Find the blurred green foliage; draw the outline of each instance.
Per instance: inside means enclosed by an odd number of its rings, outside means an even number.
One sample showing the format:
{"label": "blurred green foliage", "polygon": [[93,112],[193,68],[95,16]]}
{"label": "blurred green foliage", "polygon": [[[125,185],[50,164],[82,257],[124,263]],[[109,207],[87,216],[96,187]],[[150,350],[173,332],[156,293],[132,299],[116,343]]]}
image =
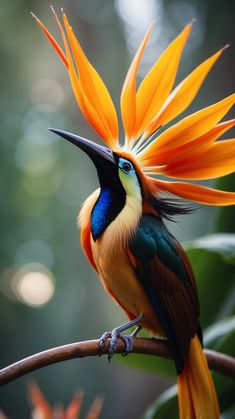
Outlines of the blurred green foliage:
{"label": "blurred green foliage", "polygon": [[[97,139],[77,109],[65,70],[30,16],[31,9],[53,30],[55,26],[47,1],[19,0],[9,3],[2,0],[0,18],[1,99],[0,104],[0,168],[1,215],[0,304],[0,357],[2,366],[44,349],[78,340],[95,338],[125,320],[124,314],[106,296],[95,274],[88,265],[81,250],[75,221],[81,203],[97,186],[96,173],[89,161],[71,146],[56,139],[46,130],[50,126],[70,130],[91,139]],[[233,1],[194,0],[187,2],[168,0],[128,1],[114,0],[67,0],[64,4],[54,1],[57,10],[63,5],[87,54],[104,79],[117,106],[124,77],[134,51],[150,20],[156,19],[156,41],[152,44],[141,72],[146,70],[166,44],[193,18],[197,20],[182,62],[180,78],[213,52],[234,39],[233,12]],[[84,407],[85,412],[95,394],[100,393],[105,396],[104,419],[138,418],[145,408],[174,381],[148,372],[133,370],[113,361],[110,367],[105,358],[77,360],[49,367],[33,374],[52,404],[58,399],[66,405],[75,388],[83,387],[87,395]],[[234,279],[231,273],[233,268],[220,260],[215,272],[210,265],[215,263],[214,255],[203,255],[194,267],[199,276],[203,274],[209,287],[213,284],[213,298],[209,298],[210,308],[204,302],[206,288],[203,280],[199,280],[199,292],[202,297],[202,320],[204,327],[231,314]],[[189,240],[209,233],[216,217],[216,232],[235,232],[234,208],[226,208],[220,211],[206,207],[168,227],[179,240]],[[55,291],[52,299],[46,304],[38,307],[26,304],[19,295],[19,284],[17,275],[21,269],[32,263],[41,264],[45,273],[50,272]],[[190,109],[192,111],[222,98],[232,92],[232,47],[216,65]],[[27,417],[28,408],[25,399],[26,377],[4,387],[0,392],[0,405],[9,417],[19,419]],[[234,176],[221,181],[221,187],[234,190]],[[162,372],[166,369],[162,362],[157,360]],[[206,273],[202,266],[208,263]],[[221,306],[221,296],[225,302]]]}

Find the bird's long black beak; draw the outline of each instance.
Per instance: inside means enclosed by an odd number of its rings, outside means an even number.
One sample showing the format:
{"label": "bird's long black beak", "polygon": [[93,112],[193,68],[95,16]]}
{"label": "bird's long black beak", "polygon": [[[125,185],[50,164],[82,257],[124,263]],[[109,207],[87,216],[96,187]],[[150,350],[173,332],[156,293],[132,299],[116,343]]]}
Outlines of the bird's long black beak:
{"label": "bird's long black beak", "polygon": [[108,148],[93,142],[89,140],[71,133],[59,129],[49,128],[49,132],[50,131],[62,137],[68,141],[75,145],[86,153],[90,158],[98,169],[101,164],[103,165],[105,161],[110,163],[108,164],[116,164],[116,160],[115,162],[113,151]]}

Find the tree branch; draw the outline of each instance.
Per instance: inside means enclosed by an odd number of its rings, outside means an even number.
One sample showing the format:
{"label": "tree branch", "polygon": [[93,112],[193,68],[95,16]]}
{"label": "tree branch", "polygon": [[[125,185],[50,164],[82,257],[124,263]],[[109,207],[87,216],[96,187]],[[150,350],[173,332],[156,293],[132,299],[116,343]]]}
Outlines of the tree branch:
{"label": "tree branch", "polygon": [[[108,340],[100,352],[98,339],[89,341],[78,342],[50,349],[33,355],[23,359],[0,370],[0,386],[8,383],[33,371],[52,364],[76,358],[81,358],[89,356],[94,356],[107,354],[109,344]],[[168,345],[167,342],[157,339],[135,338],[133,346],[133,353],[152,355],[159,356],[165,358],[172,359],[172,354]],[[235,358],[210,350],[203,350],[207,358],[209,367],[214,370],[230,377],[235,378]],[[124,350],[124,343],[120,338],[118,341],[116,353],[122,353]]]}

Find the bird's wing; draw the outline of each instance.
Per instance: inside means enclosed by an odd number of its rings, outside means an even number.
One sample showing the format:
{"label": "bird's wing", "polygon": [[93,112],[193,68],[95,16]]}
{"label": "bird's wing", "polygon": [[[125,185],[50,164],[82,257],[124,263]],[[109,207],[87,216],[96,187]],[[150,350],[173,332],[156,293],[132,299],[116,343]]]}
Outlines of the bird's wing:
{"label": "bird's wing", "polygon": [[141,222],[135,234],[130,243],[130,259],[135,268],[136,273],[138,278],[141,282],[152,306],[165,332],[175,358],[176,367],[179,374],[184,366],[184,360],[186,359],[190,340],[197,333],[199,312],[199,305],[194,276],[189,262],[183,249],[166,228],[161,219],[149,214],[142,216]]}

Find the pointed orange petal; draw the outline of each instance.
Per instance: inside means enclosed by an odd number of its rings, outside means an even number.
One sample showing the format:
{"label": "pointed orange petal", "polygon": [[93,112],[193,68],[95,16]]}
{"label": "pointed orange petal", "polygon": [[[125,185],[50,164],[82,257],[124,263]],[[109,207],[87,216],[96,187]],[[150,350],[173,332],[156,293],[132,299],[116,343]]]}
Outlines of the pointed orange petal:
{"label": "pointed orange petal", "polygon": [[104,125],[102,121],[96,111],[92,105],[88,100],[83,90],[79,81],[76,77],[75,73],[74,68],[71,67],[69,73],[72,86],[74,93],[81,111],[88,122],[102,139],[104,140],[107,145],[111,145],[111,143],[110,138],[105,137],[107,133],[104,127]]}
{"label": "pointed orange petal", "polygon": [[149,124],[162,106],[169,94],[174,83],[183,49],[187,40],[192,27],[192,23],[189,23],[184,29],[162,54],[158,61],[153,66],[142,82],[138,90],[136,98],[136,106],[137,112],[136,112],[135,135],[138,138]]}
{"label": "pointed orange petal", "polygon": [[188,158],[170,165],[163,169],[163,173],[171,177],[175,177],[183,179],[193,179],[197,180],[204,179],[211,179],[227,175],[235,171],[235,139],[230,139],[211,144],[208,149],[202,152],[196,153]]}
{"label": "pointed orange petal", "polygon": [[218,205],[222,206],[235,205],[235,192],[228,192],[194,184],[182,182],[170,182],[157,179],[152,179],[159,191],[168,192],[175,195],[179,196],[185,199],[204,204],[211,205]]}
{"label": "pointed orange petal", "polygon": [[[66,52],[66,57],[64,54],[64,60],[62,61],[66,62],[66,66],[68,70],[73,90],[78,103],[84,115],[89,122],[89,112],[86,112],[86,106],[82,104],[84,101],[82,97],[82,93],[79,82],[78,77],[74,68],[73,62],[69,47],[64,31],[56,13],[55,12],[53,8],[52,7],[52,11],[61,34],[65,48]],[[51,36],[43,24],[37,19],[38,22],[47,36],[48,36],[49,40],[51,40]],[[52,41],[52,45],[54,46],[54,44]],[[57,48],[55,48],[57,52]]]}
{"label": "pointed orange petal", "polygon": [[118,130],[118,123],[115,108],[109,93],[105,85],[100,77],[85,55],[64,13],[63,12],[63,17],[66,30],[71,47],[78,70],[80,82],[84,93],[92,106],[95,110],[103,124],[103,129],[105,132],[105,140],[108,145],[112,147],[117,146]]}
{"label": "pointed orange petal", "polygon": [[98,419],[100,418],[100,414],[104,404],[104,399],[101,397],[96,397],[91,406],[85,418],[86,419]]}
{"label": "pointed orange petal", "polygon": [[188,143],[205,134],[217,124],[229,110],[235,102],[235,94],[233,94],[228,97],[185,118],[165,131],[151,143],[142,151],[139,154],[142,161],[151,160],[151,156],[159,152],[171,150],[177,146],[180,146]]}
{"label": "pointed orange petal", "polygon": [[38,412],[42,418],[47,419],[48,419],[52,418],[53,414],[53,413],[52,409],[44,395],[37,384],[36,381],[31,381],[29,384],[29,398],[31,401],[34,407]]}
{"label": "pointed orange petal", "polygon": [[96,131],[101,138],[105,139],[106,132],[103,128],[103,124],[92,105],[88,100],[84,92],[83,91],[82,87],[75,70],[68,42],[65,35],[64,31],[56,14],[54,13],[58,26],[59,27],[64,44],[66,52],[66,57],[68,64],[68,70],[73,90],[77,101],[81,111],[87,120],[92,126]]}
{"label": "pointed orange petal", "polygon": [[131,142],[134,131],[135,124],[136,106],[136,79],[139,66],[141,58],[143,54],[144,50],[152,29],[153,24],[151,24],[148,29],[142,42],[130,66],[123,85],[121,96],[121,109],[122,117],[125,133],[126,138],[125,139],[126,144]]}
{"label": "pointed orange petal", "polygon": [[98,74],[88,61],[79,44],[64,14],[63,17],[71,48],[76,60],[76,64],[79,71],[80,81],[74,67],[73,60],[65,34],[61,24],[53,8],[51,8],[62,36],[66,52],[66,56],[58,44],[49,32],[37,17],[33,15],[36,20],[54,48],[64,63],[69,73],[70,78],[73,90],[79,106],[86,119],[92,126],[98,134],[109,146],[113,147],[118,145],[118,126],[116,112],[109,94],[104,84]]}
{"label": "pointed orange petal", "polygon": [[74,395],[67,408],[66,407],[65,415],[65,419],[77,419],[80,417],[80,413],[84,397],[84,393],[81,389],[81,391],[77,391]]}
{"label": "pointed orange petal", "polygon": [[180,165],[180,162],[184,159],[191,156],[193,157],[200,152],[209,148],[210,144],[217,139],[224,133],[228,130],[235,125],[235,119],[232,120],[226,121],[219,124],[214,127],[205,134],[190,142],[166,151],[160,151],[154,155],[150,155],[144,159],[144,156],[138,156],[138,160],[142,166],[167,166],[173,163]]}
{"label": "pointed orange petal", "polygon": [[235,172],[235,158],[222,162],[219,166],[218,162],[216,165],[209,165],[202,167],[196,167],[192,169],[186,167],[178,173],[173,170],[167,170],[163,172],[165,174],[170,177],[174,178],[178,178],[188,180],[198,180],[215,179]]}
{"label": "pointed orange petal", "polygon": [[152,121],[145,131],[145,137],[149,136],[161,126],[163,126],[179,115],[181,113],[189,106],[195,97],[202,84],[204,80],[211,68],[215,63],[222,53],[227,47],[227,45],[202,63],[192,72],[175,88],[167,99],[160,111]]}
{"label": "pointed orange petal", "polygon": [[41,28],[44,33],[61,59],[68,70],[68,63],[65,55],[60,47],[54,38],[43,24],[37,17],[37,16],[32,13],[32,16],[36,21]]}

